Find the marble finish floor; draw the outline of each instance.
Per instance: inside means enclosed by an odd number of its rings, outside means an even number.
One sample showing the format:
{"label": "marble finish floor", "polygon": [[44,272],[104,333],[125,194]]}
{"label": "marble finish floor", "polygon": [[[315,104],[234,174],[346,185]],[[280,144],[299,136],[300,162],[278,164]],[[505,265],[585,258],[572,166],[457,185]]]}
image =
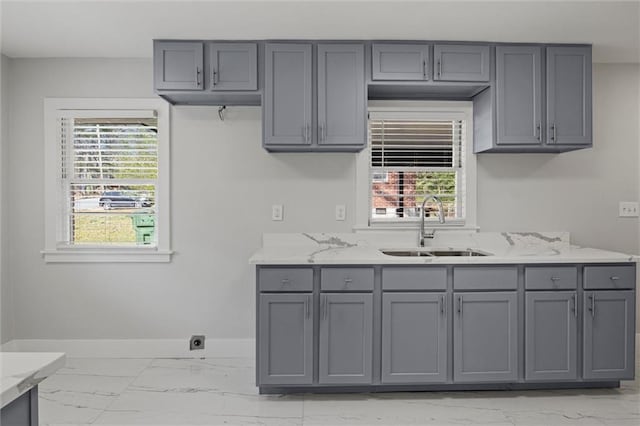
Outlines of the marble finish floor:
{"label": "marble finish floor", "polygon": [[121,359],[69,358],[65,367],[39,385],[40,425],[302,425],[629,425],[640,426],[640,380],[624,382],[619,389],[536,391],[422,392],[335,395],[259,395],[254,384],[254,360],[250,358],[163,359]]}

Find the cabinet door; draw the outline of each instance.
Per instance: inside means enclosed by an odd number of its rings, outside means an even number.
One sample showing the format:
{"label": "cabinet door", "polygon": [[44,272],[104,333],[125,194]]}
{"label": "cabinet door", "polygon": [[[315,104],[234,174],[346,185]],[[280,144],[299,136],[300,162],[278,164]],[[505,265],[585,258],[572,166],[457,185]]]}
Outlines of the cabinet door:
{"label": "cabinet door", "polygon": [[264,145],[310,145],[312,140],[312,46],[308,44],[266,44],[265,49],[265,89],[263,105],[264,129]]}
{"label": "cabinet door", "polygon": [[547,47],[547,111],[548,143],[567,145],[590,145],[592,141],[592,73],[591,49],[587,47]]}
{"label": "cabinet door", "polygon": [[434,50],[434,80],[447,81],[489,81],[490,75],[490,51],[489,46],[475,45],[435,45]]}
{"label": "cabinet door", "polygon": [[154,80],[155,88],[161,90],[202,90],[204,86],[203,83],[203,43],[199,42],[154,42]]}
{"label": "cabinet door", "polygon": [[528,46],[496,46],[496,76],[497,144],[508,145],[542,145],[542,109],[541,48]]}
{"label": "cabinet door", "polygon": [[584,294],[584,379],[605,379],[618,380],[634,378],[635,349],[635,291],[591,291]]}
{"label": "cabinet door", "polygon": [[366,104],[364,76],[364,46],[360,44],[318,44],[318,143],[322,145],[358,145],[362,146],[366,145],[365,128]]}
{"label": "cabinet door", "polygon": [[319,383],[326,384],[369,384],[372,380],[372,293],[330,293],[321,295],[319,354]]}
{"label": "cabinet door", "polygon": [[447,346],[446,341],[447,331],[446,308],[446,293],[384,293],[382,313],[382,383],[429,383],[446,381],[447,355]]}
{"label": "cabinet door", "polygon": [[577,292],[544,291],[546,292],[526,292],[526,332],[525,355],[525,379],[530,380],[577,380]]}
{"label": "cabinet door", "polygon": [[209,45],[210,59],[211,84],[210,87],[212,91],[239,90],[257,90],[257,47],[256,43],[212,43]]}
{"label": "cabinet door", "polygon": [[300,384],[311,384],[313,377],[313,325],[312,321],[313,313],[312,294],[270,294],[260,293],[258,366],[259,370],[259,385]]}
{"label": "cabinet door", "polygon": [[429,46],[422,44],[385,44],[375,43],[372,47],[372,80],[416,80],[420,81],[429,79],[428,71],[430,67],[429,60]]}
{"label": "cabinet door", "polygon": [[517,380],[517,299],[516,292],[482,292],[478,293],[454,293],[454,382],[508,382]]}

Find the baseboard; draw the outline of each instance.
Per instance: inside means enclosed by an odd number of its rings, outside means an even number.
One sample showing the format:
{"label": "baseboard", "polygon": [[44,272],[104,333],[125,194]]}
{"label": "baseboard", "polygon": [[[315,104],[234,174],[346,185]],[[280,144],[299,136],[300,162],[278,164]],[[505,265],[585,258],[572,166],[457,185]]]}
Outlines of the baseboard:
{"label": "baseboard", "polygon": [[188,339],[93,339],[89,340],[63,339],[58,340],[40,339],[14,339],[0,346],[0,351],[5,352],[65,352],[68,357],[109,358],[194,358],[209,357],[214,358],[255,357],[255,339],[217,339],[207,338],[205,342],[205,349],[190,351]]}

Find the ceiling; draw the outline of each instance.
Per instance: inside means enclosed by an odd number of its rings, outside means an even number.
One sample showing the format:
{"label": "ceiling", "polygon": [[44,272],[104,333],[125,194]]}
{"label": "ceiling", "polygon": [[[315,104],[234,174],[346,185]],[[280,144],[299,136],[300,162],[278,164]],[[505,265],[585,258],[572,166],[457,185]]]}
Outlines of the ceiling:
{"label": "ceiling", "polygon": [[380,39],[477,40],[482,41],[592,43],[594,62],[640,62],[640,1],[506,1],[498,2],[476,1],[357,1],[320,0],[276,1],[272,0],[250,1],[240,0],[230,1],[100,0],[64,1],[0,0],[2,54],[13,57],[151,57],[153,39]]}

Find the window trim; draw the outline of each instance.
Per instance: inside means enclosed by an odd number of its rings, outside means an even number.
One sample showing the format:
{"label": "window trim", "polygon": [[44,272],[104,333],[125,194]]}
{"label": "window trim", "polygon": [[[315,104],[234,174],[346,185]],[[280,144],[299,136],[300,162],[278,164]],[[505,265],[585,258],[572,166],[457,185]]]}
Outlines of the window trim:
{"label": "window trim", "polygon": [[[172,253],[170,244],[170,105],[161,99],[131,98],[44,98],[44,179],[45,245],[42,254],[46,263],[72,262],[170,262]],[[158,238],[156,247],[113,247],[65,245],[59,245],[62,220],[60,204],[63,198],[59,176],[60,164],[60,150],[57,125],[58,119],[65,110],[117,111],[130,110],[155,110],[158,118],[158,187],[156,191],[158,227],[157,234]]]}
{"label": "window trim", "polygon": [[[458,115],[463,114],[466,122],[466,136],[465,157],[463,161],[465,165],[465,186],[466,196],[465,203],[466,215],[465,220],[448,221],[444,224],[434,223],[429,223],[429,228],[448,229],[477,229],[477,172],[476,157],[473,151],[473,103],[469,101],[368,101],[368,112],[386,113],[397,118],[399,114],[412,118],[441,119],[445,116]],[[367,147],[357,154],[356,161],[356,220],[354,230],[393,230],[416,229],[417,221],[397,221],[387,220],[370,223],[370,215],[369,208],[371,201],[369,174],[369,164],[371,152],[371,148],[368,140]]]}

